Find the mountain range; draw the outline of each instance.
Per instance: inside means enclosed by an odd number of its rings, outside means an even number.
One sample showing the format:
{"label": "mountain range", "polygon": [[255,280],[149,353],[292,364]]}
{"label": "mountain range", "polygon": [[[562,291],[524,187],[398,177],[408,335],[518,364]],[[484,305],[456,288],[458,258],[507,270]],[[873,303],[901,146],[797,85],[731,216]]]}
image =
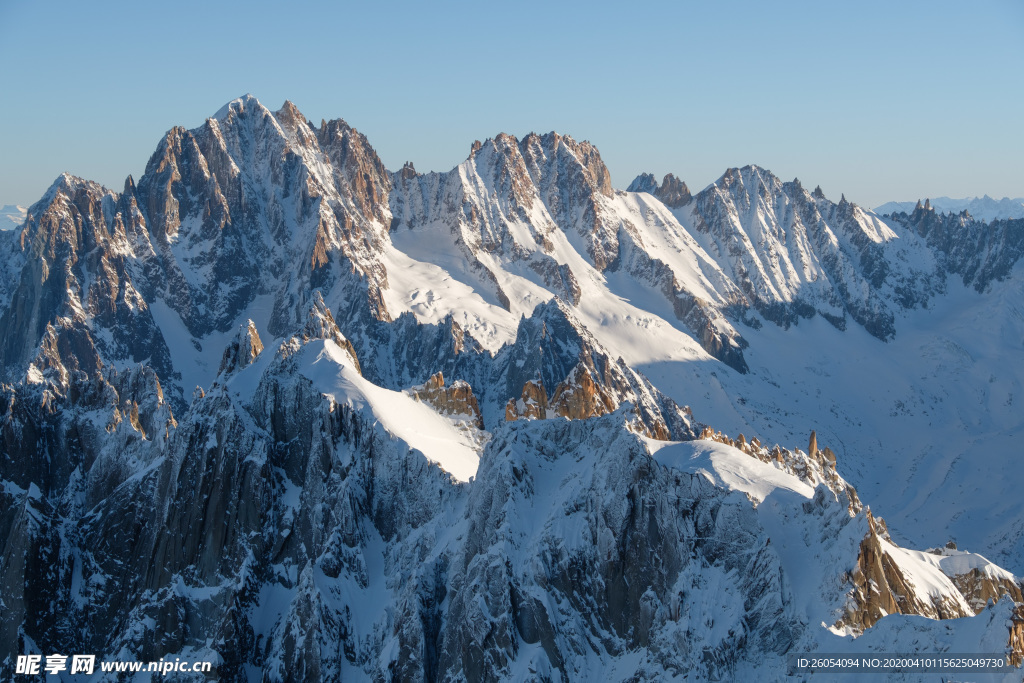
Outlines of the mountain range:
{"label": "mountain range", "polygon": [[9,230],[19,227],[25,220],[27,213],[27,209],[17,205],[4,205],[0,207],[0,230]]}
{"label": "mountain range", "polygon": [[640,175],[625,192],[614,189],[597,147],[554,132],[473,142],[465,161],[443,174],[386,169],[366,137],[340,119],[313,124],[289,101],[275,112],[248,96],[232,101],[197,129],[172,128],[159,142],[142,176],[117,191],[66,174],[57,179],[16,230],[0,231],[0,559],[2,668],[11,669],[17,653],[89,652],[143,661],[171,657],[212,660],[223,680],[732,680],[786,676],[794,653],[949,652],[1024,655],[1024,506],[1019,454],[1024,388],[1024,219],[982,220],[921,205],[884,216],[754,166],[732,169],[696,194],[675,176]]}
{"label": "mountain range", "polygon": [[[986,222],[1001,219],[1017,219],[1024,218],[1024,198],[1009,198],[1005,197],[997,200],[987,196],[956,199],[946,197],[938,197],[927,200],[930,206],[940,213],[951,213],[958,214],[963,211],[967,211],[973,218]],[[875,212],[881,215],[903,212],[908,213],[913,211],[917,202],[913,201],[905,202],[888,202],[875,208]]]}

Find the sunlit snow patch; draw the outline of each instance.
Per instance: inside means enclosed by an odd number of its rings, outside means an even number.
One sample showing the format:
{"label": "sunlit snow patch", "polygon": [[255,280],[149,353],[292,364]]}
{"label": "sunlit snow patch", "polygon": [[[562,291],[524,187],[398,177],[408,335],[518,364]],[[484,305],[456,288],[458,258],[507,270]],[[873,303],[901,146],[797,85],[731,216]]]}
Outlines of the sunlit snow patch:
{"label": "sunlit snow patch", "polygon": [[647,440],[649,450],[656,461],[665,466],[688,472],[701,474],[717,486],[743,492],[757,503],[761,502],[777,488],[794,492],[808,499],[813,497],[814,489],[791,475],[746,454],[732,446],[708,440],[681,442],[667,442]]}
{"label": "sunlit snow patch", "polygon": [[417,401],[405,393],[389,390],[373,384],[357,373],[347,351],[331,340],[316,340],[306,345],[298,356],[299,371],[313,382],[317,390],[334,398],[338,403],[347,404],[357,410],[370,413],[392,435],[406,442],[410,448],[418,450],[431,462],[435,463],[459,481],[464,482],[476,475],[479,459],[472,438],[452,420],[440,415],[427,405]]}

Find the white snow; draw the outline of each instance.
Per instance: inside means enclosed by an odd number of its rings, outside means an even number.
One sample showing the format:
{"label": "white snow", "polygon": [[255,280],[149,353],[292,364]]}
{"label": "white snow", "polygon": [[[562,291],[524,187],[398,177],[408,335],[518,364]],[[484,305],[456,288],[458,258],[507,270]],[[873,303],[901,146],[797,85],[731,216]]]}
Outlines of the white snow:
{"label": "white snow", "polygon": [[746,493],[755,503],[760,503],[778,488],[796,493],[805,498],[812,498],[815,490],[795,477],[755,458],[731,446],[710,440],[702,440],[687,442],[667,442],[645,439],[649,450],[656,461],[665,466],[693,473],[700,473],[717,486]]}
{"label": "white snow", "polygon": [[0,207],[0,230],[11,230],[21,226],[24,222],[27,216],[27,208],[17,205],[4,205]]}
{"label": "white snow", "polygon": [[464,482],[475,476],[480,457],[472,438],[452,420],[440,415],[430,407],[404,393],[381,388],[364,379],[356,370],[348,353],[332,340],[316,340],[307,344],[299,354],[299,371],[313,381],[317,389],[339,402],[369,413],[395,438],[405,441],[411,449],[419,450],[429,461],[437,464],[458,481]]}

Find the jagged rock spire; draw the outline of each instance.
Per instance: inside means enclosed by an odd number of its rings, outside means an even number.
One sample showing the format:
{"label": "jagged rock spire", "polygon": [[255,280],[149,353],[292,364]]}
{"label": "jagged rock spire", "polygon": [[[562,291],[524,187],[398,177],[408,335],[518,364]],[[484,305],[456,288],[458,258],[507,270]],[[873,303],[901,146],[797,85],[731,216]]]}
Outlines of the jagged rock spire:
{"label": "jagged rock spire", "polygon": [[667,206],[671,208],[678,208],[689,204],[692,200],[692,196],[686,184],[671,173],[665,175],[660,186],[658,184],[653,174],[643,173],[636,177],[626,189],[630,192],[645,192],[653,195],[662,201]]}
{"label": "jagged rock spire", "polygon": [[414,165],[412,161],[406,161],[399,173],[399,176],[404,179],[410,179],[414,178],[418,175],[415,169]]}
{"label": "jagged rock spire", "polygon": [[228,375],[251,364],[257,358],[264,348],[254,322],[250,318],[246,324],[240,325],[235,337],[224,350],[219,370],[219,374]]}

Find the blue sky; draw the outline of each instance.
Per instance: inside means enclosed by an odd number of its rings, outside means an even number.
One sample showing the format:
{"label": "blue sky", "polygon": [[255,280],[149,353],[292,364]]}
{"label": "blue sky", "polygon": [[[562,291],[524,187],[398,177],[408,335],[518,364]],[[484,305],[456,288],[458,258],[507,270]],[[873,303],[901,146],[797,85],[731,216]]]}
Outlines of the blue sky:
{"label": "blue sky", "polygon": [[389,169],[411,159],[420,171],[450,169],[466,157],[473,139],[556,130],[597,144],[617,186],[623,189],[638,172],[676,173],[694,189],[702,188],[731,166],[755,163],[838,198],[841,193],[864,206],[928,196],[1024,195],[1024,2],[783,2],[512,3],[410,2],[373,3],[31,2],[0,0],[0,203],[33,203],[64,170],[120,189],[127,174],[139,176],[162,134],[173,125],[197,126],[229,100],[249,91],[274,110],[289,98],[313,121],[341,117],[366,134]]}

